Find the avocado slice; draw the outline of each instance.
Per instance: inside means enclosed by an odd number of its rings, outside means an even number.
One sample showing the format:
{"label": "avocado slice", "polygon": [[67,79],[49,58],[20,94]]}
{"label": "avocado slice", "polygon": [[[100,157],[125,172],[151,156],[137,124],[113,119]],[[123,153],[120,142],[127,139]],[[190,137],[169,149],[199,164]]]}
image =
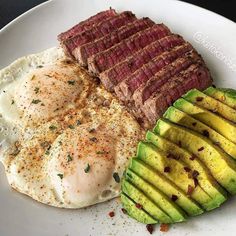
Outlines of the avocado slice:
{"label": "avocado slice", "polygon": [[136,207],[136,203],[132,200],[126,195],[123,193],[121,193],[121,201],[124,208],[127,212],[127,214],[139,222],[146,224],[155,224],[159,222],[156,220],[147,213],[141,209],[139,209]]}
{"label": "avocado slice", "polygon": [[235,159],[236,159],[236,144],[235,144],[214,130],[203,123],[199,121],[185,113],[172,106],[167,109],[167,110],[163,116],[165,118],[169,120],[174,123],[184,126],[199,133],[208,138],[214,143],[218,144],[223,150]]}
{"label": "avocado slice", "polygon": [[228,88],[219,88],[209,87],[203,92],[206,94],[216,99],[225,104],[234,109],[236,109],[236,90]]}
{"label": "avocado slice", "polygon": [[236,126],[231,122],[209,111],[191,103],[184,99],[180,98],[175,102],[173,106],[200,121],[212,128],[219,133],[228,139],[232,142],[236,144]]}
{"label": "avocado slice", "polygon": [[206,166],[200,161],[197,157],[193,158],[192,154],[180,147],[157,134],[155,134],[152,132],[148,131],[146,135],[146,139],[161,149],[171,154],[176,157],[183,162],[193,171],[196,170],[199,174],[198,178],[199,184],[214,200],[216,207],[218,207],[224,202],[227,200],[227,193],[216,181],[210,173]]}
{"label": "avocado slice", "polygon": [[[173,223],[172,219],[155,204],[154,204],[152,200],[147,197],[144,193],[135,187],[135,186],[125,179],[122,182],[122,192],[126,194],[128,196],[135,202],[137,203],[135,207],[142,209],[143,209],[156,220],[162,223]],[[139,207],[137,207],[137,204],[139,205]]]}
{"label": "avocado slice", "polygon": [[164,212],[169,216],[170,216],[174,223],[175,222],[180,222],[185,221],[186,217],[187,217],[183,210],[179,207],[170,199],[164,194],[159,190],[154,187],[144,180],[138,175],[134,173],[130,168],[126,172],[126,180],[127,180],[140,190],[158,206]]}
{"label": "avocado slice", "polygon": [[165,138],[177,144],[181,144],[183,148],[187,149],[189,151],[198,157],[208,167],[211,172],[213,176],[229,193],[234,194],[236,193],[236,164],[234,160],[217,146],[213,144],[210,140],[199,134],[186,128],[176,125],[166,120],[159,119],[154,129],[154,132],[159,134]]}
{"label": "avocado slice", "polygon": [[196,89],[192,89],[183,96],[184,99],[206,109],[223,117],[226,119],[230,120],[228,121],[236,122],[236,110],[213,98],[201,92]]}
{"label": "avocado slice", "polygon": [[178,206],[182,208],[189,216],[194,216],[202,214],[204,212],[202,208],[192,199],[187,196],[182,190],[164,176],[157,171],[152,169],[151,167],[147,165],[142,161],[136,158],[131,159],[131,160],[129,168],[133,170],[137,175],[142,176],[143,179],[147,182],[151,184],[157,189],[158,189],[166,195],[167,195],[171,200],[172,196],[177,196],[177,200],[175,202]]}
{"label": "avocado slice", "polygon": [[[166,153],[162,151],[150,142],[140,142],[138,146],[137,157],[143,161],[147,164],[151,166],[172,181],[187,194],[189,190],[189,185],[191,189],[191,195],[189,194],[192,198],[200,204],[204,209],[208,211],[217,208],[212,198],[198,185],[195,186],[194,178],[189,177],[189,173],[185,171],[185,165],[177,160],[172,158],[168,158]],[[166,168],[170,168],[170,171],[166,172]]]}

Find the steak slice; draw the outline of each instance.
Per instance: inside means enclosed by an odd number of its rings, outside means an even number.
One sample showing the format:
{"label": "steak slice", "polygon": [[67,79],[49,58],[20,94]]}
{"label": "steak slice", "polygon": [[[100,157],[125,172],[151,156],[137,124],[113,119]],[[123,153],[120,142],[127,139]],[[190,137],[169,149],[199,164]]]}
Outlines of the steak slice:
{"label": "steak slice", "polygon": [[106,20],[106,19],[116,15],[117,14],[115,10],[113,9],[108,9],[110,10],[103,11],[85,20],[74,26],[70,29],[58,35],[58,40],[61,42],[69,38],[74,36],[79,33],[85,30],[89,29],[96,24],[100,23],[102,21]]}
{"label": "steak slice", "polygon": [[154,76],[147,81],[146,83],[142,85],[134,92],[133,97],[134,102],[135,100],[135,105],[138,107],[142,107],[142,106],[147,99],[153,94],[170,78],[174,76],[183,70],[187,68],[192,64],[202,60],[200,56],[194,51],[196,50],[192,50],[182,57],[178,58],[177,60],[170,64],[166,66]]}
{"label": "steak slice", "polygon": [[159,71],[167,65],[171,63],[177,59],[178,58],[183,56],[184,54],[193,49],[193,48],[189,43],[185,43],[184,45],[178,46],[163,53],[152,60],[145,64],[128,78],[124,80],[115,87],[115,91],[118,97],[123,101],[129,101],[132,97],[133,94],[135,90],[145,83],[153,76]]}
{"label": "steak slice", "polygon": [[78,34],[75,35],[75,36],[63,41],[62,43],[64,47],[64,48],[69,55],[72,55],[73,50],[77,47],[82,46],[82,45],[96,40],[106,35],[107,34],[109,34],[115,30],[135,20],[137,20],[136,19],[135,15],[131,12],[129,11],[125,11],[118,15],[113,16],[93,26],[93,27],[83,31]]}
{"label": "steak slice", "polygon": [[76,47],[72,52],[73,56],[78,60],[81,65],[86,66],[87,66],[87,59],[93,55],[105,50],[120,42],[125,39],[138,32],[150,27],[155,24],[153,21],[148,18],[142,18],[144,19],[139,19],[128,24],[116,30],[110,34],[108,34],[101,38],[97,40],[83,45],[79,47]]}
{"label": "steak slice", "polygon": [[212,84],[212,80],[210,76],[209,70],[201,63],[195,63],[197,64],[192,64],[189,68],[183,71],[176,76],[167,81],[164,85],[159,88],[157,92],[146,101],[143,106],[142,109],[145,115],[152,124],[155,124],[156,120],[161,117],[168,107],[175,101],[192,88],[196,88],[202,90],[208,88]]}
{"label": "steak slice", "polygon": [[99,76],[105,88],[109,90],[109,91],[113,91],[115,86],[120,82],[127,78],[134,72],[142,66],[161,53],[171,48],[181,44],[185,42],[184,41],[183,38],[178,35],[170,35],[158,40],[154,41],[153,43],[145,47],[144,49],[140,50],[131,56],[127,59],[100,74]]}
{"label": "steak slice", "polygon": [[139,32],[127,39],[100,53],[96,54],[88,59],[88,67],[90,72],[96,75],[110,68],[114,65],[130,56],[132,54],[143,48],[154,41],[170,34],[170,30],[163,24],[157,24],[147,29]]}

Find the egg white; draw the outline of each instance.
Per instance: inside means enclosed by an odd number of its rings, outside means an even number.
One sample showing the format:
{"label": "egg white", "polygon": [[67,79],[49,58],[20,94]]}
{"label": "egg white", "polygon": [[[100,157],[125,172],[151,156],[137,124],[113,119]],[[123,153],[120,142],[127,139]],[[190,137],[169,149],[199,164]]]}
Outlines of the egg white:
{"label": "egg white", "polygon": [[119,195],[120,191],[120,182],[114,177],[114,173],[121,178],[130,158],[135,154],[137,142],[144,137],[144,131],[136,121],[112,95],[99,86],[76,64],[70,61],[64,54],[61,48],[52,48],[41,53],[32,55],[19,59],[6,68],[0,71],[0,124],[2,128],[0,136],[0,160],[4,165],[9,183],[12,187],[40,202],[57,207],[72,208],[78,208],[87,206],[110,199]]}

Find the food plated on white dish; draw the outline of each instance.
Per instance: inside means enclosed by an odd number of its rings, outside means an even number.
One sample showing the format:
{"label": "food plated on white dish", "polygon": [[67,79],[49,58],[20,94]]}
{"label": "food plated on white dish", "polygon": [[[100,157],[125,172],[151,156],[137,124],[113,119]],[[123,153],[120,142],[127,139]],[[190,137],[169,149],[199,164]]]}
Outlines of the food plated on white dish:
{"label": "food plated on white dish", "polygon": [[[1,105],[2,123],[6,131],[1,137],[1,161],[4,165],[9,184],[15,189],[42,203],[62,208],[81,208],[105,201],[121,195],[120,208],[126,217],[130,216],[145,224],[148,231],[153,233],[153,224],[161,223],[161,231],[168,231],[168,224],[185,221],[190,217],[217,208],[235,193],[234,175],[236,170],[234,158],[234,144],[233,132],[223,127],[230,127],[234,131],[235,113],[235,91],[212,87],[213,79],[203,59],[192,45],[183,38],[172,31],[162,23],[157,23],[146,17],[136,17],[132,11],[121,11],[110,8],[82,21],[58,36],[59,46],[21,58],[1,70]],[[112,219],[116,214],[111,210],[108,215]],[[221,128],[216,127],[220,120]],[[188,125],[193,119],[192,126]]]}

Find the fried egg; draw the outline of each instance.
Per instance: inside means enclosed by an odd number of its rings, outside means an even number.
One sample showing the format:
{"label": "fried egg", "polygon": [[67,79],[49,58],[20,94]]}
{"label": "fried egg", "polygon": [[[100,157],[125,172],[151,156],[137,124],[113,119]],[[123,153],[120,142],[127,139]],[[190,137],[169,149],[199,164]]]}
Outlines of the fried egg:
{"label": "fried egg", "polygon": [[38,201],[53,206],[67,208],[80,208],[108,200],[119,195],[120,191],[120,180],[130,158],[135,155],[137,142],[144,137],[144,130],[127,110],[109,93],[99,86],[83,69],[66,57],[61,48],[52,48],[41,53],[28,56],[19,59],[0,71],[0,159],[4,166],[9,184],[18,191],[29,196]]}

